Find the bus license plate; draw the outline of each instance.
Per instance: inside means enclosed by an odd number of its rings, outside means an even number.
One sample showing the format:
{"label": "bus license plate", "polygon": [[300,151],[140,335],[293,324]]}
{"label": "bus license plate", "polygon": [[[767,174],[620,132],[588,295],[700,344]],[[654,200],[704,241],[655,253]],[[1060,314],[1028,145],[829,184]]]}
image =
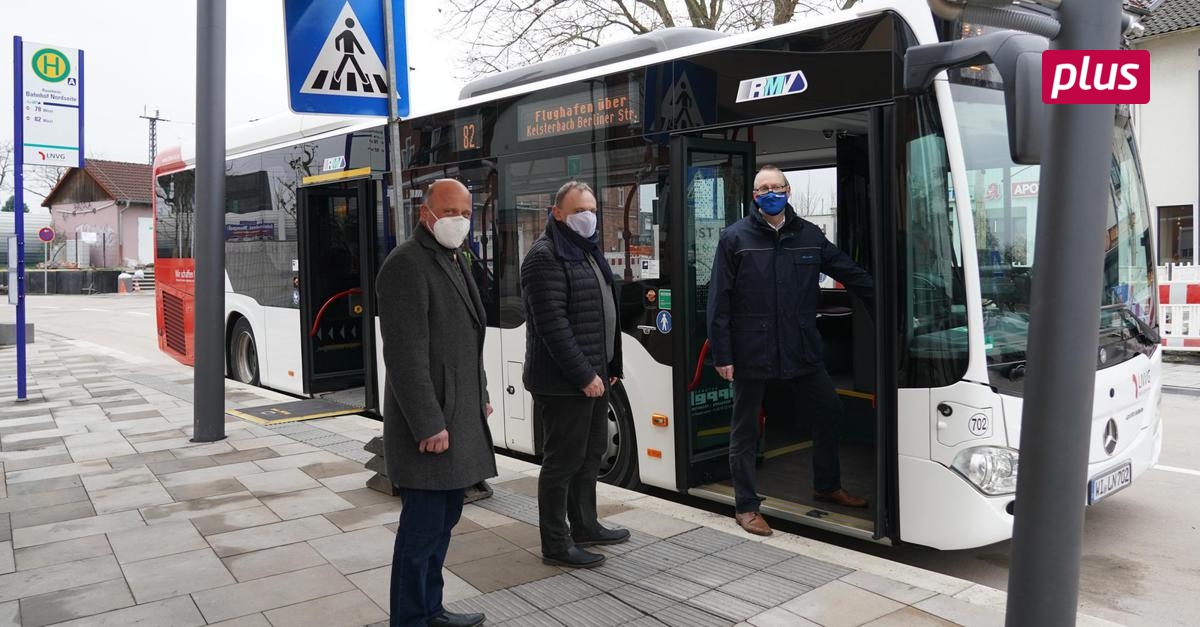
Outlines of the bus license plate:
{"label": "bus license plate", "polygon": [[1089,483],[1088,501],[1089,505],[1109,496],[1129,485],[1132,480],[1132,470],[1130,461],[1121,466],[1104,473],[1092,479]]}

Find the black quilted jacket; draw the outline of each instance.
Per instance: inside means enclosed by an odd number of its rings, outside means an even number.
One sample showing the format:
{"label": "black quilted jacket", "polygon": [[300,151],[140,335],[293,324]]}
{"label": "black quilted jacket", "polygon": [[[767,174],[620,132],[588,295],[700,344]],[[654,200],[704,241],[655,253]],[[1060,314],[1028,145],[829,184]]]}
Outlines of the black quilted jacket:
{"label": "black quilted jacket", "polygon": [[[622,377],[620,323],[616,325],[613,360],[605,363],[605,326],[601,286],[583,251],[557,232],[552,221],[526,254],[521,267],[521,284],[526,317],[527,339],[522,382],[530,393],[550,395],[582,395],[582,391],[598,374],[607,384],[610,376]],[[618,290],[613,286],[614,297]]]}

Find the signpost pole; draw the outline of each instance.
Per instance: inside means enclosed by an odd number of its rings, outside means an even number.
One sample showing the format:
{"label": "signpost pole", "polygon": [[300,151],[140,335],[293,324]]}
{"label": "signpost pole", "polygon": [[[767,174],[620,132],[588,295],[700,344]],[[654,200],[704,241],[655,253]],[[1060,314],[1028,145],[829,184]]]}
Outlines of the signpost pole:
{"label": "signpost pole", "polygon": [[[1113,143],[1114,105],[1051,105],[1042,163],[1035,258],[1039,260],[1033,282],[1028,347],[1028,364],[1020,439],[1020,454],[1006,622],[1008,626],[1076,624],[1085,496],[1096,372],[1104,250],[1104,213],[1109,205],[1109,171]],[[1060,31],[1051,46],[1058,50],[1112,50],[1118,47],[1121,30],[1122,4],[1120,0],[1064,0],[1059,8]]]}
{"label": "signpost pole", "polygon": [[[399,120],[397,97],[397,81],[399,70],[407,71],[407,68],[395,68],[396,50],[396,35],[394,31],[393,6],[392,0],[383,0],[383,17],[385,33],[385,62],[389,89],[388,98],[388,135],[391,184],[389,189],[391,193],[391,209],[397,223],[397,231],[406,239],[411,236],[411,215],[401,215],[403,204],[401,197],[401,154]],[[403,1],[398,9],[404,11]]]}
{"label": "signpost pole", "polygon": [[226,0],[203,0],[198,3],[197,28],[196,224],[194,293],[195,297],[194,329],[195,341],[193,424],[193,442],[214,442],[225,438],[224,405],[225,340],[224,335],[224,244],[225,188]]}
{"label": "signpost pole", "polygon": [[27,401],[26,322],[24,279],[24,192],[23,169],[24,165],[23,108],[23,43],[21,37],[15,35],[13,53],[14,69],[14,215],[15,244],[17,249],[15,285],[9,285],[9,290],[17,290],[17,296],[15,322],[16,324],[17,402]]}

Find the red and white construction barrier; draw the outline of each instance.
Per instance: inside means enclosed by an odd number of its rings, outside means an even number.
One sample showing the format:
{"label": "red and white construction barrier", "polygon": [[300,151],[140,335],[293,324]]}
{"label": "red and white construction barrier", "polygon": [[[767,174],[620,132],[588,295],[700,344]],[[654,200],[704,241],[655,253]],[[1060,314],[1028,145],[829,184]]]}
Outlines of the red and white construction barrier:
{"label": "red and white construction barrier", "polygon": [[1182,351],[1200,351],[1200,282],[1164,281],[1159,284],[1159,321],[1163,350]]}

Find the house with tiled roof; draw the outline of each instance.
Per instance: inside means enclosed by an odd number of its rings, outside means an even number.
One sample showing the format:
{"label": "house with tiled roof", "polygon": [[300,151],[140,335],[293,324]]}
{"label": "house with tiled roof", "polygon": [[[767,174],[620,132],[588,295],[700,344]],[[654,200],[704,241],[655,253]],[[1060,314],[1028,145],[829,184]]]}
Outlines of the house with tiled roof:
{"label": "house with tiled roof", "polygon": [[1130,42],[1131,47],[1150,51],[1151,99],[1149,104],[1134,106],[1134,122],[1156,235],[1159,263],[1200,263],[1200,217],[1198,207],[1200,203],[1200,0],[1140,0],[1144,32]]}
{"label": "house with tiled roof", "polygon": [[149,165],[88,158],[83,168],[70,168],[47,195],[42,205],[50,209],[52,227],[66,242],[65,249],[79,266],[103,268],[123,268],[153,263],[154,241],[152,204],[152,171]]}

